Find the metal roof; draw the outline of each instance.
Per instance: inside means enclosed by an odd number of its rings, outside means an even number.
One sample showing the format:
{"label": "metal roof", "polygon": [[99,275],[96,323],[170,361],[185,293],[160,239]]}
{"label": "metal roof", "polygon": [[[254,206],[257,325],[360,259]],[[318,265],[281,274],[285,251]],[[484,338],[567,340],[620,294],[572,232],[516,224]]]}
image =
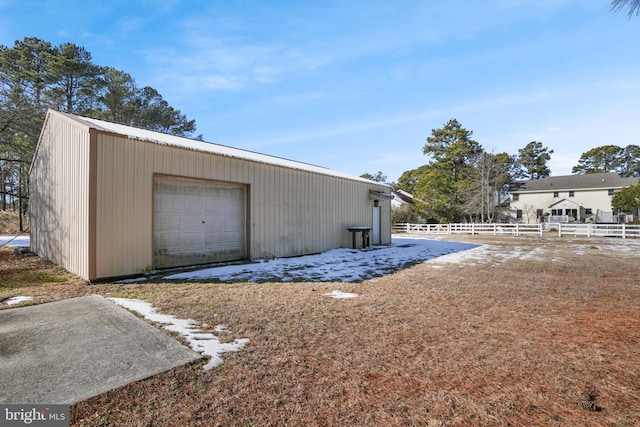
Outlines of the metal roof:
{"label": "metal roof", "polygon": [[295,169],[352,180],[381,185],[388,185],[316,165],[250,151],[213,143],[133,127],[81,116],[49,110],[49,114],[59,114],[87,127],[98,131],[120,135],[129,139],[149,142],[161,145],[165,145],[224,156]]}

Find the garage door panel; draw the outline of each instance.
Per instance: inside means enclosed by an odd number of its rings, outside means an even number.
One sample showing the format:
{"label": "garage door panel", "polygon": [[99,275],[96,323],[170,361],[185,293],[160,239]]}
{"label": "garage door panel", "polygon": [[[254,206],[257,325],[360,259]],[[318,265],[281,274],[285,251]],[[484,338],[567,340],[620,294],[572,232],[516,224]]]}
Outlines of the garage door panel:
{"label": "garage door panel", "polygon": [[220,197],[221,191],[221,187],[207,187],[203,189],[203,194],[207,196],[207,198],[209,198],[216,199]]}
{"label": "garage door panel", "polygon": [[241,184],[236,184],[165,177],[156,177],[154,181],[154,267],[161,268],[190,265],[195,264],[246,259],[246,187]]}
{"label": "garage door panel", "polygon": [[180,201],[181,203],[180,210],[184,212],[197,213],[202,213],[202,207],[204,203],[203,200],[202,195],[198,195],[190,194],[189,195],[186,194],[182,196]]}
{"label": "garage door panel", "polygon": [[[233,198],[228,198],[224,199],[220,199],[225,201],[217,207],[223,213],[227,214],[231,214],[237,212],[237,210],[242,208],[238,200]],[[236,194],[236,197],[241,197],[241,194]]]}
{"label": "garage door panel", "polygon": [[163,212],[180,212],[182,209],[181,204],[182,206],[182,197],[175,195],[169,195],[165,196],[155,199],[155,207],[156,211]]}
{"label": "garage door panel", "polygon": [[157,218],[154,222],[154,228],[158,231],[169,233],[170,232],[181,229],[182,220],[180,217],[166,216],[155,217]]}
{"label": "garage door panel", "polygon": [[239,250],[237,249],[243,246],[239,240],[242,235],[241,233],[230,233],[219,233],[215,238],[216,242],[219,242],[220,245],[222,245],[223,250]]}
{"label": "garage door panel", "polygon": [[206,222],[201,215],[194,215],[190,213],[182,216],[181,219],[182,230],[188,232],[194,232],[201,233],[206,226]]}
{"label": "garage door panel", "polygon": [[241,227],[243,223],[242,219],[235,216],[231,216],[227,214],[228,215],[225,215],[220,217],[223,228],[226,231],[238,231]]}
{"label": "garage door panel", "polygon": [[205,240],[203,234],[197,231],[194,232],[184,231],[181,233],[182,247],[193,249],[194,251],[203,250],[205,249],[204,244]]}
{"label": "garage door panel", "polygon": [[156,238],[156,244],[161,247],[168,251],[175,251],[180,249],[181,245],[179,244],[181,235],[181,233],[163,233]]}
{"label": "garage door panel", "polygon": [[222,212],[222,207],[219,199],[215,199],[211,197],[213,196],[208,196],[208,198],[204,200],[204,213],[207,214],[218,214]]}
{"label": "garage door panel", "polygon": [[205,233],[216,233],[224,230],[224,225],[220,219],[221,218],[211,215],[209,215],[205,217],[204,221],[206,222]]}
{"label": "garage door panel", "polygon": [[194,182],[192,183],[185,183],[183,186],[183,194],[187,195],[187,196],[191,195],[196,196],[201,196],[203,192],[203,187],[200,183]]}
{"label": "garage door panel", "polygon": [[154,187],[162,193],[163,195],[182,194],[183,185],[172,181],[164,180],[158,180],[154,182]]}

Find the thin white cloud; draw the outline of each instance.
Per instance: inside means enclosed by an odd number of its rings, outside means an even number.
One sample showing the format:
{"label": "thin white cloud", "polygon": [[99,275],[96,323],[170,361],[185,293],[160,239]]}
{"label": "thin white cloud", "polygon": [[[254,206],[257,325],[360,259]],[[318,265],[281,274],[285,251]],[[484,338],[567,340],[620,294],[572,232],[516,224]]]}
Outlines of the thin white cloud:
{"label": "thin white cloud", "polygon": [[[552,96],[547,92],[526,92],[510,94],[499,94],[495,96],[484,97],[462,102],[458,104],[441,105],[437,108],[430,108],[419,111],[380,115],[362,118],[346,122],[325,125],[320,128],[300,130],[296,129],[286,134],[267,136],[263,135],[248,137],[252,141],[259,141],[251,143],[254,149],[277,145],[297,143],[312,140],[320,140],[329,138],[334,136],[355,133],[382,128],[399,126],[417,122],[429,122],[444,117],[451,118],[457,115],[474,113],[480,111],[497,110],[510,107],[536,104],[547,100]],[[430,129],[425,129],[425,138],[427,133]]]}
{"label": "thin white cloud", "polygon": [[200,89],[225,90],[233,90],[242,88],[245,85],[241,78],[237,76],[217,75],[211,75],[191,77],[175,76],[177,80],[181,80],[183,88],[194,90]]}
{"label": "thin white cloud", "polygon": [[[185,51],[178,52],[164,49],[150,49],[144,53],[149,62],[163,64],[161,79],[167,83],[174,79],[174,84],[188,91],[201,91],[200,81],[207,89],[241,89],[253,83],[269,84],[280,81],[283,75],[295,72],[295,70],[315,68],[328,63],[328,59],[324,57],[316,59],[301,55],[279,45],[259,44],[243,44],[233,39],[208,38],[199,36],[185,41]],[[197,83],[193,85],[184,84],[185,82]]]}
{"label": "thin white cloud", "polygon": [[144,27],[145,20],[141,17],[124,17],[117,20],[116,25],[119,31],[126,32],[132,32],[140,30]]}
{"label": "thin white cloud", "polygon": [[[215,10],[204,12],[203,16],[189,17],[178,25],[184,30],[177,38],[182,47],[179,59],[174,57],[166,61],[164,72],[193,79],[206,79],[207,75],[226,76],[228,80],[242,81],[245,86],[254,83],[272,83],[280,81],[286,76],[309,70],[314,70],[339,62],[352,62],[382,54],[408,53],[417,48],[438,44],[451,37],[461,38],[461,27],[468,36],[478,31],[484,24],[453,25],[442,20],[440,15],[446,14],[447,7],[441,6],[428,8],[416,5],[405,10],[395,8],[390,11],[401,16],[394,17],[404,22],[400,32],[392,19],[387,25],[384,18],[387,8],[373,5],[367,12],[372,18],[357,17],[357,25],[342,28],[338,31],[325,31],[320,38],[311,39],[307,38],[298,39],[274,34],[267,40],[257,43],[260,37],[248,39],[247,33],[268,28],[268,24],[261,25],[248,21],[241,16],[220,16]],[[330,23],[336,21],[338,12],[330,8],[319,13],[309,25],[319,26],[322,22]],[[409,73],[402,65],[396,64],[388,72],[397,80],[406,79]],[[282,27],[295,26],[289,17],[282,15]],[[348,16],[357,12],[353,7],[338,7]],[[153,62],[157,54],[150,50],[149,55]],[[226,29],[227,35],[222,38],[215,34],[225,34]],[[235,85],[222,88],[240,88]]]}

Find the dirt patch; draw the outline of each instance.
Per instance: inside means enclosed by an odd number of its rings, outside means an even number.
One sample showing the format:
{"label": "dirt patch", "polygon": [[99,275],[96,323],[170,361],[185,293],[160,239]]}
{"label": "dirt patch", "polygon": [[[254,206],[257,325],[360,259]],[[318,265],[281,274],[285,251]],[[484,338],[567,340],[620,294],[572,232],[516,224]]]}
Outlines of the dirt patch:
{"label": "dirt patch", "polygon": [[[490,238],[474,236],[446,236],[453,239],[486,244],[485,249],[462,261],[442,262],[446,257],[361,283],[108,284],[88,285],[77,279],[22,287],[0,288],[0,296],[31,295],[36,303],[91,293],[142,299],[151,303],[162,312],[208,325],[226,324],[229,338],[250,338],[250,342],[241,351],[224,355],[225,363],[214,370],[202,371],[202,364],[181,367],[74,405],[71,411],[72,425],[307,425],[415,425],[438,426],[507,425],[547,426],[552,425],[635,425],[640,399],[640,242],[606,239],[569,239],[552,236]],[[7,265],[24,263],[25,271],[55,268],[48,264],[1,251],[0,272]],[[353,299],[335,299],[324,295],[335,290],[359,294]]]}
{"label": "dirt patch", "polygon": [[[17,234],[20,230],[20,223],[18,213],[13,211],[0,210],[0,234]],[[28,227],[27,219],[23,217],[23,229]]]}

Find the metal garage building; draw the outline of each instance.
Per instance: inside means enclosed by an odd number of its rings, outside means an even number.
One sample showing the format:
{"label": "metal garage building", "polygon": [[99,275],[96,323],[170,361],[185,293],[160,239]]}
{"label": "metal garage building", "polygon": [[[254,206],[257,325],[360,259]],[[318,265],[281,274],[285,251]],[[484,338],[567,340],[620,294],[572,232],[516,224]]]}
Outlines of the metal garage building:
{"label": "metal garage building", "polygon": [[89,280],[129,276],[155,269],[207,263],[303,255],[351,245],[353,236],[346,229],[353,226],[371,227],[372,244],[391,244],[389,186],[304,163],[53,111],[48,111],[30,171],[30,222],[32,251]]}

